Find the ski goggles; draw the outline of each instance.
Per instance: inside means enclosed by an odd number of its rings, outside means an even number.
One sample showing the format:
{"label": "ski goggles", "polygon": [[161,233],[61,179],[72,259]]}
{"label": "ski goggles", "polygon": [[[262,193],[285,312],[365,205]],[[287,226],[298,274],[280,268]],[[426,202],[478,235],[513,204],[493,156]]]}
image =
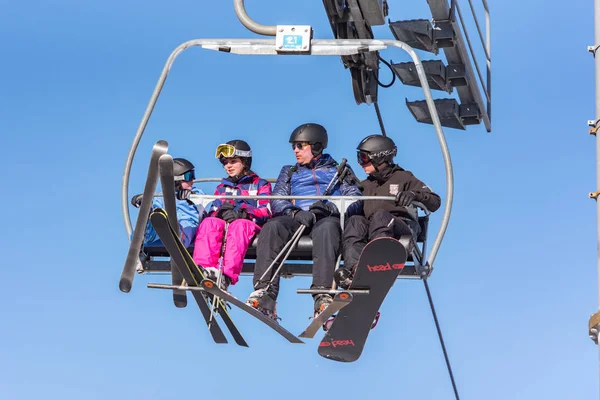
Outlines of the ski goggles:
{"label": "ski goggles", "polygon": [[182,175],[176,176],[174,178],[175,181],[186,181],[184,182],[193,181],[195,178],[195,174],[194,170],[191,170],[186,172]]}
{"label": "ski goggles", "polygon": [[236,156],[241,157],[252,157],[252,150],[246,151],[236,149],[233,145],[227,144],[221,144],[217,146],[215,158],[222,158],[220,157],[229,158]]}
{"label": "ski goggles", "polygon": [[358,151],[357,154],[357,160],[358,164],[362,166],[367,164],[371,162],[372,161],[371,158],[370,154],[364,151]]}
{"label": "ski goggles", "polygon": [[363,150],[357,151],[357,162],[362,166],[369,163],[374,161],[377,163],[383,162],[382,160],[390,156],[394,157],[397,153],[397,149],[395,146],[394,148],[377,152],[376,153],[372,152],[367,152]]}

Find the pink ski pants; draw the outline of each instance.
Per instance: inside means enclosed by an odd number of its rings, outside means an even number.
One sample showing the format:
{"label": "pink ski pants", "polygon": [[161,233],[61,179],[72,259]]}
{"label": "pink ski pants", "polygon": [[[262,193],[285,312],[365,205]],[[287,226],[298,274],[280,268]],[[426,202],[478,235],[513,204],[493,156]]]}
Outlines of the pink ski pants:
{"label": "pink ski pants", "polygon": [[[237,283],[240,274],[243,267],[243,262],[246,251],[254,236],[262,229],[252,221],[245,219],[237,219],[229,224],[227,230],[225,248],[223,260],[223,268],[224,274],[230,278],[232,284]],[[217,268],[224,236],[226,222],[222,219],[211,217],[207,217],[201,222],[196,236],[193,257],[194,261],[200,266]]]}

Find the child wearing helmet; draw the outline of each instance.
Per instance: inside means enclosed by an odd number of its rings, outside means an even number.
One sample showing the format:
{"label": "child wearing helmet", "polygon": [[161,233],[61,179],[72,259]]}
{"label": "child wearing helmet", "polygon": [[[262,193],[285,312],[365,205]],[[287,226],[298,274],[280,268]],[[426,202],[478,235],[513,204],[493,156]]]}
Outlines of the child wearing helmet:
{"label": "child wearing helmet", "polygon": [[[245,199],[236,200],[224,199],[216,199],[207,206],[207,216],[199,226],[194,248],[193,259],[200,266],[205,269],[209,278],[218,281],[221,270],[218,263],[222,254],[222,267],[221,288],[226,291],[228,286],[237,282],[243,266],[244,257],[249,245],[262,226],[271,216],[269,200]],[[227,175],[216,188],[215,195],[230,195],[237,196],[260,195],[271,196],[271,184],[257,175],[251,170],[252,158],[252,152],[250,146],[244,140],[232,140],[217,147],[215,157],[222,163]]]}
{"label": "child wearing helmet", "polygon": [[[201,218],[204,212],[204,207],[199,203],[192,201],[190,197],[191,194],[205,194],[198,188],[194,187],[193,182],[195,178],[194,165],[186,159],[182,158],[173,158],[173,170],[175,183],[176,201],[176,211],[182,243],[188,248],[195,239],[195,235]],[[162,243],[159,238],[149,220],[145,232],[144,245],[149,247],[162,246]],[[153,197],[152,209],[159,208],[164,208],[164,202],[162,197]],[[132,197],[131,202],[134,207],[139,208],[142,202],[143,194],[138,194]]]}
{"label": "child wearing helmet", "polygon": [[358,163],[368,175],[367,179],[361,182],[364,189],[363,196],[395,196],[395,201],[377,200],[365,200],[363,206],[364,215],[352,216],[347,220],[343,234],[344,260],[344,267],[338,269],[333,277],[341,288],[348,288],[351,282],[353,271],[358,261],[361,251],[369,241],[382,237],[390,237],[399,238],[404,235],[412,235],[415,241],[420,232],[417,209],[414,203],[422,203],[431,213],[440,208],[441,198],[409,171],[405,170],[393,162],[397,152],[397,147],[391,138],[381,135],[370,135],[361,141],[357,148],[357,155]]}

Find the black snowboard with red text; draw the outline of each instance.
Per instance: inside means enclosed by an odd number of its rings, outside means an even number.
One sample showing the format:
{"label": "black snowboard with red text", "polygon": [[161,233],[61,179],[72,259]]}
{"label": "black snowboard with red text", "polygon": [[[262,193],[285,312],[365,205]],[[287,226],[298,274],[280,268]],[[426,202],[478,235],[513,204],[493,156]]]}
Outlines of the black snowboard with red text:
{"label": "black snowboard with red text", "polygon": [[391,238],[379,238],[368,243],[362,251],[359,261],[350,289],[369,289],[369,295],[356,295],[349,305],[340,310],[331,327],[326,333],[319,346],[318,352],[321,356],[335,361],[350,362],[357,360],[362,352],[374,320],[388,292],[406,263],[407,257],[406,249],[398,240]]}

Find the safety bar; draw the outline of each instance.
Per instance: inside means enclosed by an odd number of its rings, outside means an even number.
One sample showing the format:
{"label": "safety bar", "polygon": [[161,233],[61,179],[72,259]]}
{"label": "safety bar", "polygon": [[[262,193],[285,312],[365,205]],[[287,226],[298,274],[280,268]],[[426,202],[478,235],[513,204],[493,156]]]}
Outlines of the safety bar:
{"label": "safety bar", "polygon": [[[344,227],[344,214],[349,206],[356,201],[395,201],[395,196],[333,196],[311,195],[299,195],[293,196],[289,195],[224,195],[192,194],[189,199],[203,199],[212,200],[216,199],[239,200],[321,200],[327,200],[335,204],[340,212],[340,223],[343,230]],[[421,209],[428,215],[430,214],[429,210],[421,203],[416,202],[414,205]],[[345,205],[349,202],[348,206]]]}
{"label": "safety bar", "polygon": [[[370,51],[378,51],[393,47],[401,49],[408,53],[414,62],[432,119],[444,161],[446,177],[446,188],[445,205],[441,223],[428,259],[428,264],[432,267],[448,226],[452,207],[454,186],[453,171],[449,150],[421,60],[415,51],[409,46],[403,42],[395,40],[324,39],[312,39],[309,55],[327,55],[331,56],[354,55]],[[131,168],[136,150],[168,75],[177,56],[190,47],[199,47],[228,53],[250,55],[279,55],[276,48],[275,39],[195,39],[183,43],[175,48],[167,60],[153,92],[148,105],[138,128],[126,160],[123,176],[121,196],[123,216],[128,238],[131,234],[132,230],[128,199],[128,190]]]}

